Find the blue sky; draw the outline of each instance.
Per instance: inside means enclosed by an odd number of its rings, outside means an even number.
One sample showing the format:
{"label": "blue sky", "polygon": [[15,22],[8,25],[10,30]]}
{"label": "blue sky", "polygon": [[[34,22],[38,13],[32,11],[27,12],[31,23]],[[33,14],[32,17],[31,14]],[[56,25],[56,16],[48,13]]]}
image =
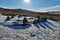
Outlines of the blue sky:
{"label": "blue sky", "polygon": [[43,10],[41,11],[46,10],[60,10],[60,0],[30,0],[30,2],[28,3],[24,2],[24,0],[0,0],[0,7],[11,8],[16,8],[14,9],[18,8],[30,10],[40,11]]}

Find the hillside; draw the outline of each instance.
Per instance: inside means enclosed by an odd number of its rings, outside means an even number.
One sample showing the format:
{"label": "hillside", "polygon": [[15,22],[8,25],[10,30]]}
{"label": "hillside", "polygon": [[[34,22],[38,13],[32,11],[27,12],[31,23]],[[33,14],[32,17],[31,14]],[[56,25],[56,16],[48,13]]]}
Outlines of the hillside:
{"label": "hillside", "polygon": [[59,15],[57,11],[57,15],[56,13],[54,14],[55,13],[45,12],[35,12],[27,10],[21,9],[12,9],[0,8],[0,13],[4,15],[8,15],[6,16],[11,15],[19,15],[24,16],[22,15],[31,16],[38,16],[43,17],[52,18],[56,20],[60,20],[60,13]]}

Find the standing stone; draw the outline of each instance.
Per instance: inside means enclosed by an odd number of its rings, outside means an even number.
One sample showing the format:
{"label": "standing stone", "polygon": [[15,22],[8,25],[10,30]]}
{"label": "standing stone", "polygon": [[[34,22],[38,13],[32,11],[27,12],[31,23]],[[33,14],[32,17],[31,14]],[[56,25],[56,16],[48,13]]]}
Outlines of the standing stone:
{"label": "standing stone", "polygon": [[5,21],[9,21],[10,19],[10,17],[8,15]]}
{"label": "standing stone", "polygon": [[38,23],[37,22],[36,18],[33,23],[34,24]]}
{"label": "standing stone", "polygon": [[12,18],[14,18],[13,14],[11,17]]}
{"label": "standing stone", "polygon": [[23,22],[24,27],[27,23],[28,22],[26,18],[25,19],[24,17]]}
{"label": "standing stone", "polygon": [[41,22],[40,21],[40,16],[36,17],[38,18],[37,23]]}

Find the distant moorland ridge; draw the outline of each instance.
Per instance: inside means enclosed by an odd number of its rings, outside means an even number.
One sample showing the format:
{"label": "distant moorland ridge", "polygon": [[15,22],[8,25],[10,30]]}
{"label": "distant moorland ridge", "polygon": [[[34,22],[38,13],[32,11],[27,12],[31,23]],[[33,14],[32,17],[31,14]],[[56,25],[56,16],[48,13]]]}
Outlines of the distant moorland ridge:
{"label": "distant moorland ridge", "polygon": [[49,12],[36,12],[27,10],[21,9],[10,9],[0,8],[0,14],[8,16],[11,15],[11,16],[14,15],[12,16],[19,15],[24,16],[22,15],[31,16],[38,16],[43,17],[52,18],[56,20],[60,20],[60,14],[49,14]]}

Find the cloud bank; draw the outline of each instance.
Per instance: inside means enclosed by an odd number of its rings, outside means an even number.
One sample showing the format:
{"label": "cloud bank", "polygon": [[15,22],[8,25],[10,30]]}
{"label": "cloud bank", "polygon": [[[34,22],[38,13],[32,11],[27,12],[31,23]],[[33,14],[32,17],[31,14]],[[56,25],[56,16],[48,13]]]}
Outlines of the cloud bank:
{"label": "cloud bank", "polygon": [[37,11],[42,12],[53,11],[60,11],[60,5],[55,5],[57,6],[53,6],[44,8],[41,8]]}

